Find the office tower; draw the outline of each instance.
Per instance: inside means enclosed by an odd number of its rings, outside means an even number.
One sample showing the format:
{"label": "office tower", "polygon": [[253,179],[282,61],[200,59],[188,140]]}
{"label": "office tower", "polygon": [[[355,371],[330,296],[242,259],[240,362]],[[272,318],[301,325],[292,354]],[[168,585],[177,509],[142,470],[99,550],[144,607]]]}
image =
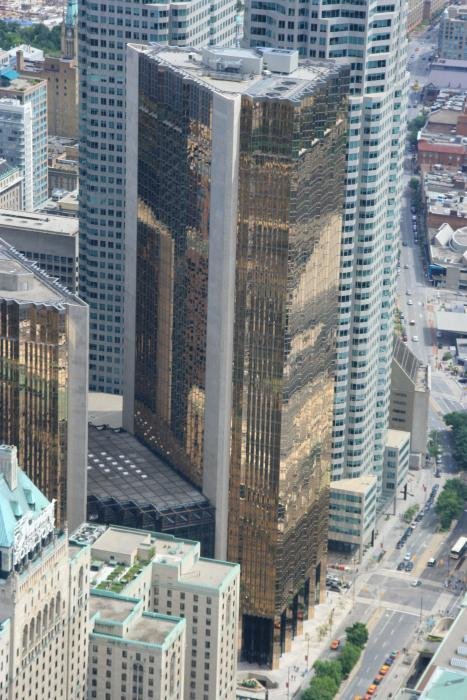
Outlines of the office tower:
{"label": "office tower", "polygon": [[392,330],[398,245],[408,79],[406,71],[406,2],[398,0],[391,5],[366,3],[352,9],[350,21],[344,2],[330,6],[320,1],[308,8],[296,8],[295,2],[286,2],[287,18],[268,9],[247,9],[245,19],[245,38],[251,45],[298,49],[301,55],[328,58],[346,57],[351,63],[351,77],[345,207],[342,242],[340,284],[340,314],[337,356],[332,464],[332,479],[354,478],[373,473],[377,476],[380,491],[388,419],[392,348]]}
{"label": "office tower", "polygon": [[92,390],[122,394],[123,348],[123,319],[125,272],[124,231],[125,223],[125,138],[127,125],[125,92],[126,84],[125,51],[128,41],[162,42],[178,45],[200,46],[210,44],[231,44],[235,37],[235,0],[194,0],[187,2],[141,3],[136,0],[115,0],[109,3],[91,2],[81,3],[79,17],[80,110],[80,293],[90,306],[90,386]]}
{"label": "office tower", "polygon": [[26,61],[22,50],[17,50],[16,69],[23,77],[47,80],[47,107],[48,129],[49,135],[73,138],[78,138],[79,129],[78,120],[78,104],[79,94],[78,83],[77,40],[78,28],[77,23],[78,5],[77,0],[67,0],[65,8],[61,39],[61,55],[57,57],[45,56],[36,61]]}
{"label": "office tower", "polygon": [[88,306],[28,261],[5,242],[0,240],[0,440],[5,443],[17,445],[19,459],[28,475],[48,498],[56,501],[56,521],[63,528],[66,522],[73,529],[85,519],[86,501],[87,409]]}
{"label": "office tower", "polygon": [[[234,700],[236,683],[240,570],[238,565],[200,557],[199,543],[153,532],[112,526],[108,528],[87,523],[74,537],[78,543],[90,542],[93,565],[91,588],[100,592],[106,597],[101,603],[109,603],[104,617],[112,618],[113,597],[120,597],[137,605],[138,630],[134,632],[134,641],[151,641],[149,635],[163,615],[171,616],[176,636],[181,640],[179,618],[185,618],[186,630],[185,649],[178,648],[179,658],[183,652],[185,681],[184,694],[169,695],[169,699],[183,697],[187,700]],[[120,663],[126,637],[132,638],[131,634],[123,634],[118,630],[114,638],[111,665]],[[94,661],[95,650],[91,633],[90,668],[91,677],[96,667],[98,677],[104,668],[103,654]],[[91,610],[97,611],[101,601],[91,599]],[[131,613],[127,605],[126,617]],[[102,633],[95,626],[93,632]],[[144,698],[152,696],[144,692]],[[141,619],[141,612],[147,613]],[[123,622],[123,615],[117,619]]]}
{"label": "office tower", "polygon": [[[47,179],[47,82],[41,79],[30,77],[22,77],[15,71],[11,69],[0,70],[0,98],[9,98],[15,100],[24,106],[30,105],[31,109],[32,135],[32,208],[36,209],[45,202],[48,196]],[[6,153],[0,153],[3,157],[7,157]]]}
{"label": "office tower", "polygon": [[32,114],[31,104],[22,104],[16,99],[0,98],[0,156],[12,165],[19,168],[23,179],[20,210],[33,211],[34,206],[33,199],[33,184],[34,180],[33,155]]}
{"label": "office tower", "polygon": [[328,62],[298,64],[298,53],[217,48],[198,50],[130,45],[128,60],[133,80],[128,85],[128,118],[133,128],[127,143],[127,215],[126,248],[127,277],[124,425],[200,486],[216,508],[216,556],[242,564],[243,658],[274,665],[314,603],[319,601],[326,550],[338,281],[349,67]]}
{"label": "office tower", "polygon": [[19,167],[11,164],[4,158],[0,157],[0,209],[11,209],[18,210],[22,209],[23,202],[22,197],[24,179],[21,171]]}
{"label": "office tower", "polygon": [[87,676],[88,627],[89,548],[68,545],[67,534],[54,528],[54,504],[47,499],[18,465],[16,446],[0,445],[0,454],[0,697],[4,700],[20,698],[46,698],[50,700],[82,700],[86,698]]}
{"label": "office tower", "polygon": [[37,213],[30,213],[26,215],[19,211],[0,210],[0,239],[6,241],[29,260],[38,263],[41,269],[73,293],[77,293],[78,275],[79,227],[77,218],[73,217],[54,216]]}
{"label": "office tower", "polygon": [[441,58],[467,61],[467,6],[457,6],[453,5],[446,8],[441,16],[438,38],[438,51],[440,59]]}
{"label": "office tower", "polygon": [[131,700],[135,698],[161,700],[184,700],[185,662],[185,619],[145,612],[142,601],[94,590],[90,598],[91,631],[89,641],[89,657],[88,698]]}

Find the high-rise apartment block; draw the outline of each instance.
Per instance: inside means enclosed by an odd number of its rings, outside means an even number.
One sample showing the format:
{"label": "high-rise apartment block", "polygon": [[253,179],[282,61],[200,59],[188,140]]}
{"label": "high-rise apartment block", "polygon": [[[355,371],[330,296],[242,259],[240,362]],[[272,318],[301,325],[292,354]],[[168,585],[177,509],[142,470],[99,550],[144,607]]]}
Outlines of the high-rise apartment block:
{"label": "high-rise apartment block", "polygon": [[85,520],[86,504],[87,411],[88,309],[87,305],[28,261],[5,242],[0,240],[0,440],[6,443],[17,445],[19,458],[28,475],[46,496],[57,503],[56,519],[61,528],[67,523],[72,529]]}
{"label": "high-rise apartment block", "polygon": [[440,58],[459,60],[467,60],[467,5],[453,5],[445,9],[441,17],[438,36],[438,52]]}
{"label": "high-rise apartment block", "polygon": [[[0,98],[7,98],[14,100],[22,106],[30,105],[32,129],[32,207],[36,209],[45,202],[48,196],[47,177],[47,137],[48,133],[47,120],[47,82],[41,79],[21,76],[15,71],[11,69],[0,70]],[[3,152],[1,144],[4,138],[0,133],[0,156],[8,158],[7,154]]]}
{"label": "high-rise apartment block", "polygon": [[408,79],[406,71],[406,1],[400,0],[390,4],[364,3],[349,10],[345,3],[328,4],[319,0],[309,8],[296,5],[295,0],[283,4],[285,15],[265,3],[258,2],[247,8],[245,18],[245,39],[249,45],[297,49],[302,56],[349,59],[351,67],[345,208],[342,241],[339,301],[340,311],[337,356],[332,463],[332,480],[376,474],[380,493],[388,416],[393,336],[392,330],[398,245]]}
{"label": "high-rise apartment block", "polygon": [[216,556],[242,564],[243,657],[250,660],[275,665],[311,607],[321,598],[326,550],[340,241],[349,67],[328,62],[298,63],[298,52],[211,48],[197,50],[130,45],[127,65],[134,79],[128,83],[128,118],[134,129],[127,135],[126,350],[124,425],[200,486],[216,508]]}
{"label": "high-rise apartment block", "polygon": [[34,207],[33,183],[34,179],[33,156],[32,108],[30,103],[22,104],[16,99],[0,97],[0,156],[13,166],[19,168],[23,180],[22,185],[20,209],[27,211],[33,211]]}
{"label": "high-rise apartment block", "polygon": [[114,0],[102,3],[87,0],[80,3],[79,24],[80,109],[80,294],[91,306],[90,337],[90,385],[93,390],[122,393],[123,352],[123,318],[125,271],[124,233],[125,221],[125,142],[127,125],[125,88],[126,84],[125,52],[128,41],[165,42],[174,45],[198,46],[216,44],[230,45],[235,39],[235,0],[189,0],[185,2],[140,2],[136,0]]}
{"label": "high-rise apartment block", "polygon": [[54,503],[47,500],[22,469],[18,467],[16,446],[0,445],[0,700],[14,700],[21,698],[47,698],[51,700],[82,700],[86,699],[87,679],[89,562],[89,548],[68,545],[66,533],[56,531],[54,525]]}
{"label": "high-rise apartment block", "polygon": [[[157,533],[112,526],[85,525],[73,537],[79,545],[91,540],[92,574],[91,587],[104,596],[96,599],[94,591],[90,602],[93,614],[90,646],[90,698],[107,699],[101,692],[109,692],[109,700],[122,696],[129,699],[134,697],[197,700],[234,700],[236,684],[240,567],[236,564],[201,558],[199,543]],[[157,679],[158,671],[153,674],[147,669],[162,664],[166,686],[163,693],[159,694]],[[165,644],[167,652],[162,659],[159,651],[153,647],[158,644]],[[130,693],[134,684],[141,688],[141,694]],[[146,646],[144,663],[141,655],[140,645]],[[97,539],[93,533],[95,529],[103,531]],[[113,620],[110,635],[107,620]],[[181,682],[182,672],[185,678],[184,689]],[[125,694],[120,684],[126,684]]]}

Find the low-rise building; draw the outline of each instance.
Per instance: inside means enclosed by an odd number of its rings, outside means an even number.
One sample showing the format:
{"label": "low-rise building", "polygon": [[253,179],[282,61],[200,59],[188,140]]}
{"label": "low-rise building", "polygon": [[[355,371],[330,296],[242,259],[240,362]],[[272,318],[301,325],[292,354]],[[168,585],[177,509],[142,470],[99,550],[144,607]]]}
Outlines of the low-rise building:
{"label": "low-rise building", "polygon": [[0,158],[0,209],[8,209],[21,210],[23,206],[22,194],[23,186],[23,176],[20,168],[15,165],[11,165],[5,158]]}
{"label": "low-rise building", "polygon": [[398,337],[395,340],[392,366],[391,381],[389,425],[391,429],[410,433],[410,466],[417,468],[424,465],[427,452],[428,420],[429,405],[431,388],[431,366],[422,364],[408,346]]}
{"label": "low-rise building", "polygon": [[361,554],[365,545],[373,540],[376,520],[376,510],[378,489],[377,484],[377,477],[372,475],[367,475],[356,478],[339,480],[331,482],[330,489],[329,545],[330,549],[341,551],[351,551],[357,548]]}
{"label": "low-rise building", "polygon": [[[238,634],[240,565],[200,557],[200,543],[151,532],[111,526],[95,539],[92,534],[93,529],[100,526],[85,525],[74,536],[78,543],[91,540],[92,572],[91,588],[142,601],[141,611],[184,618],[186,623],[185,676],[184,700],[231,700],[235,699]],[[110,700],[117,696],[110,694]]]}
{"label": "low-rise building", "polygon": [[143,601],[104,591],[93,591],[90,597],[90,618],[88,698],[102,700],[132,700],[136,698],[151,700],[184,700],[186,624],[183,618],[144,611]]}
{"label": "low-rise building", "polygon": [[54,502],[49,502],[18,465],[16,446],[0,445],[0,700],[14,700],[21,698],[46,698],[50,700],[85,700],[87,687],[89,571],[90,564],[89,547],[69,545],[66,532],[56,530],[54,522]]}
{"label": "low-rise building", "polygon": [[87,505],[88,519],[93,522],[108,523],[167,533],[182,538],[199,541],[202,555],[211,558],[214,554],[215,520],[215,509],[200,489],[189,482],[170,465],[152,452],[135,437],[121,428],[114,429],[106,424],[89,425],[88,436],[87,489]]}
{"label": "low-rise building", "polygon": [[77,293],[78,285],[79,227],[77,218],[67,218],[59,216],[51,216],[39,213],[30,213],[5,210],[0,210],[0,238],[6,241],[29,260],[36,262],[50,276],[56,279],[73,293]]}
{"label": "low-rise building", "polygon": [[431,236],[429,248],[430,260],[429,270],[430,278],[436,286],[457,291],[467,289],[467,225],[455,230],[447,223],[440,226],[435,235]]}
{"label": "low-rise building", "polygon": [[410,433],[406,431],[390,429],[387,432],[384,459],[383,467],[382,484],[383,496],[390,497],[396,497],[406,483],[408,475],[410,456]]}
{"label": "low-rise building", "polygon": [[435,109],[428,117],[425,126],[420,130],[417,143],[418,163],[422,174],[431,171],[435,167],[441,167],[446,170],[456,172],[467,168],[467,116],[465,98],[465,94],[461,91],[459,94],[451,97],[441,109]]}

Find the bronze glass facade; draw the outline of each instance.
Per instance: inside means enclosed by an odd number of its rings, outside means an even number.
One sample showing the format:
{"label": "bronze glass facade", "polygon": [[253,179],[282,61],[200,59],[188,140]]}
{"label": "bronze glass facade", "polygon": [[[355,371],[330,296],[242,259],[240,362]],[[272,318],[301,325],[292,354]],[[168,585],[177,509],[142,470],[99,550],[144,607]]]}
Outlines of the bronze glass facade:
{"label": "bronze glass facade", "polygon": [[211,137],[211,101],[209,91],[187,82],[164,66],[158,66],[142,55],[140,59],[140,108],[139,113],[137,275],[135,405],[135,433],[153,449],[165,457],[195,483],[201,487],[202,478],[207,302]]}
{"label": "bronze glass facade", "polygon": [[[206,350],[209,281],[216,262],[208,258],[213,211],[213,140],[219,148],[219,125],[230,107],[238,140],[226,138],[226,150],[235,150],[235,203],[232,230],[236,239],[233,329],[232,404],[227,418],[229,429],[227,558],[242,565],[242,657],[273,666],[324,591],[330,470],[330,457],[345,156],[349,68],[328,63],[310,63],[298,82],[284,75],[277,91],[268,87],[268,77],[261,77],[249,87],[230,88],[223,104],[222,81],[208,80],[170,65],[170,58],[158,60],[157,49],[139,53],[139,105],[134,424],[136,434],[198,485],[202,483],[206,390]],[[228,210],[230,179],[218,202]]]}
{"label": "bronze glass facade", "polygon": [[68,427],[67,404],[68,366],[67,317],[65,308],[0,299],[0,442],[17,446],[19,462],[37,486],[50,500],[56,499],[56,520],[62,527],[66,518],[67,486],[67,433]]}
{"label": "bronze glass facade", "polygon": [[308,608],[320,600],[326,556],[335,347],[345,151],[347,75],[334,71],[301,101],[257,100],[244,96],[241,117],[235,337],[233,383],[232,441],[229,504],[229,559],[241,563],[243,600],[243,635],[242,652],[245,659],[274,665],[308,613]]}

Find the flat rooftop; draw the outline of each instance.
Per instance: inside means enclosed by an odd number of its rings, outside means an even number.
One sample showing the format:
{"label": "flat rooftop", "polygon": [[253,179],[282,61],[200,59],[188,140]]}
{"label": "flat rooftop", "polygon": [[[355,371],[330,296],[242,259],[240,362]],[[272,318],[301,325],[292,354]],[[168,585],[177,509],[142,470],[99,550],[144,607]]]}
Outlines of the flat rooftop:
{"label": "flat rooftop", "polygon": [[100,595],[92,592],[89,599],[90,613],[91,618],[98,613],[102,621],[111,620],[119,623],[123,623],[135,608],[135,601],[131,601],[111,596]]}
{"label": "flat rooftop", "polygon": [[36,213],[21,212],[10,210],[0,210],[0,238],[2,228],[36,231],[44,232],[52,235],[56,234],[76,237],[79,232],[79,223],[77,218],[69,218],[47,215]]}
{"label": "flat rooftop", "polygon": [[375,486],[377,481],[377,477],[372,475],[365,475],[363,476],[351,479],[343,479],[336,481],[332,481],[330,485],[331,490],[340,491],[345,491],[364,494],[373,486]]}
{"label": "flat rooftop", "polygon": [[[297,68],[289,73],[272,73],[268,71],[261,71],[258,75],[246,69],[241,78],[232,74],[231,80],[227,72],[214,69],[203,62],[203,52],[199,49],[166,46],[161,44],[153,46],[129,44],[135,49],[161,64],[165,64],[200,83],[205,85],[218,92],[230,94],[245,94],[256,97],[272,97],[298,101],[308,94],[312,93],[319,83],[340,65],[337,61],[327,60],[310,60],[300,61]],[[259,52],[253,49],[210,47],[220,57],[232,62],[246,60],[257,60],[261,57]]]}
{"label": "flat rooftop", "polygon": [[[101,426],[88,425],[88,460],[87,464],[88,494],[100,499],[110,498],[123,502],[133,502],[141,506],[151,505],[161,512],[165,512],[182,507],[200,505],[205,506],[209,505],[208,499],[192,484],[130,434],[122,429],[105,428]],[[90,411],[91,416],[95,414],[95,408]]]}
{"label": "flat rooftop", "polygon": [[162,645],[169,634],[173,631],[180,621],[178,617],[174,617],[174,619],[170,620],[156,614],[143,614],[143,615],[132,624],[129,629],[126,638],[136,642],[141,642],[145,643]]}
{"label": "flat rooftop", "polygon": [[390,429],[388,428],[386,438],[386,447],[398,448],[402,447],[404,444],[410,441],[410,433],[405,431]]}
{"label": "flat rooftop", "polygon": [[438,311],[436,314],[436,325],[438,330],[446,332],[450,332],[458,334],[467,334],[467,313],[455,312]]}
{"label": "flat rooftop", "polygon": [[65,303],[86,306],[84,302],[42,271],[36,263],[28,261],[10,245],[0,238],[0,299],[8,299],[26,302],[59,305]]}

